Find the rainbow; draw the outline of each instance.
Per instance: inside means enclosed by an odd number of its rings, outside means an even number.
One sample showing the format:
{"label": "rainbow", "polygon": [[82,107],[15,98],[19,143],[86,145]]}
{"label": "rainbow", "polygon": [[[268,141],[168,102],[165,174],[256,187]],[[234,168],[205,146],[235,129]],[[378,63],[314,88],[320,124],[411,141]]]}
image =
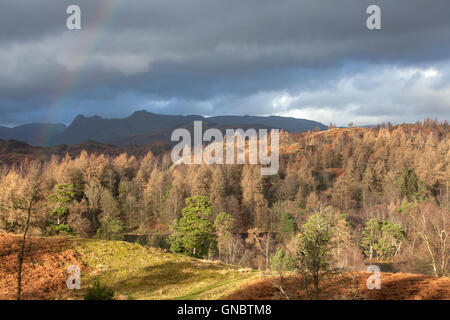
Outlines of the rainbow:
{"label": "rainbow", "polygon": [[[88,34],[82,36],[80,41],[77,44],[77,49],[79,53],[74,62],[75,70],[66,70],[60,85],[55,90],[53,100],[52,109],[47,116],[47,123],[51,123],[60,122],[61,117],[67,103],[73,92],[77,87],[88,69],[89,61],[96,51],[101,45],[108,31],[109,26],[113,23],[114,18],[126,2],[123,0],[105,0],[98,3],[95,9],[95,13],[94,18],[96,23],[93,30],[83,30],[83,7],[81,6],[82,29],[74,31],[67,30],[66,32],[87,32]],[[41,145],[48,143],[49,141],[50,132],[44,129],[39,135],[38,139]]]}

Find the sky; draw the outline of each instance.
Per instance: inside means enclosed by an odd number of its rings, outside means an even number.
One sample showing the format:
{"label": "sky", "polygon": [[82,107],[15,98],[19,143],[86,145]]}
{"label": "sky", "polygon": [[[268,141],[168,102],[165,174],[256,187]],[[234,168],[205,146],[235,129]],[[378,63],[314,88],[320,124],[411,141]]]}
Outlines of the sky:
{"label": "sky", "polygon": [[[11,126],[34,122],[70,123],[79,113],[88,116],[97,115],[107,118],[128,116],[138,109],[167,114],[235,115],[277,115],[308,119],[345,126],[351,122],[360,125],[376,124],[389,121],[393,123],[414,122],[429,117],[450,120],[450,2],[446,0],[259,0],[42,0],[0,0],[0,125]],[[66,26],[66,8],[73,3],[81,7],[81,30],[68,30]],[[374,4],[381,7],[381,30],[370,30],[366,27],[367,7]]]}

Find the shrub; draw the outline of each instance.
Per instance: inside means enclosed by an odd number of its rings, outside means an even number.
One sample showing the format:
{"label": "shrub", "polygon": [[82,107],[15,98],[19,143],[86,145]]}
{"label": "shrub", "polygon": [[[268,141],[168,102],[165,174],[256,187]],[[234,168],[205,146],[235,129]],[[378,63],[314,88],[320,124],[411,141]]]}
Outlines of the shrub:
{"label": "shrub", "polygon": [[111,240],[123,240],[124,234],[125,232],[125,228],[122,222],[118,219],[110,218],[112,219],[108,219],[105,223],[103,223],[102,227],[97,230],[97,236],[102,239]]}
{"label": "shrub", "polygon": [[143,246],[146,245],[146,241],[142,236],[138,236],[135,242],[135,243]]}
{"label": "shrub", "polygon": [[114,300],[115,293],[113,289],[106,286],[102,286],[99,281],[100,280],[95,280],[92,286],[89,287],[84,297],[85,300]]}
{"label": "shrub", "polygon": [[69,225],[65,224],[56,224],[52,223],[51,225],[50,223],[50,235],[74,235],[75,233],[74,231]]}
{"label": "shrub", "polygon": [[295,263],[292,257],[285,253],[283,249],[282,248],[278,248],[278,249],[275,253],[270,256],[270,266],[271,270],[277,272],[281,273],[285,271],[290,271],[294,269],[294,265]]}

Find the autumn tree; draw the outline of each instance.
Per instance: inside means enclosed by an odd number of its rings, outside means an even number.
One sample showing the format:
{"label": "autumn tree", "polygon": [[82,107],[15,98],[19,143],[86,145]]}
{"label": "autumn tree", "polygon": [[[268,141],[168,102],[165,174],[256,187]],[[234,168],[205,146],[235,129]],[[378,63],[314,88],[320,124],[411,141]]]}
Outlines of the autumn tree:
{"label": "autumn tree", "polygon": [[247,237],[244,242],[251,247],[256,260],[257,265],[260,270],[269,268],[270,256],[273,251],[274,247],[274,242],[270,232],[265,232],[257,228],[252,228],[247,231]]}
{"label": "autumn tree", "polygon": [[97,231],[97,235],[101,238],[111,240],[122,240],[125,229],[124,225],[120,219],[120,210],[117,202],[114,198],[111,193],[108,189],[104,189],[100,197],[100,204],[101,212],[99,220],[100,222],[100,227]]}
{"label": "autumn tree", "polygon": [[448,211],[439,208],[432,204],[420,204],[405,202],[397,209],[400,213],[408,218],[409,224],[413,230],[420,238],[427,253],[434,276],[445,276],[449,275],[450,239],[450,230],[449,215]]}
{"label": "autumn tree", "polygon": [[225,253],[227,257],[227,262],[230,263],[230,256],[232,255],[233,245],[232,240],[233,242],[233,225],[235,222],[235,220],[231,214],[224,212],[220,212],[217,216],[214,222],[214,226],[217,234],[218,245],[219,257],[219,261]]}
{"label": "autumn tree", "polygon": [[36,165],[30,168],[30,170],[24,180],[16,182],[15,186],[8,195],[9,200],[7,205],[18,215],[25,216],[25,223],[23,227],[23,232],[21,245],[18,257],[17,290],[17,299],[20,300],[22,291],[22,273],[23,263],[26,252],[26,245],[28,232],[32,222],[33,216],[36,211],[38,203],[43,199],[43,194],[41,174],[41,167]]}

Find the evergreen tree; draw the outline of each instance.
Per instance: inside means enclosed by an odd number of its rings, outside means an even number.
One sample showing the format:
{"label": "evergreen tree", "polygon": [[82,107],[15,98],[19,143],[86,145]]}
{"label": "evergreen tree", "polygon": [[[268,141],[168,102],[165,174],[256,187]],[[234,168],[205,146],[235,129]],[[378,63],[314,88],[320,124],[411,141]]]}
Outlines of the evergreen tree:
{"label": "evergreen tree", "polygon": [[56,223],[52,223],[50,226],[52,234],[72,234],[73,232],[72,228],[65,224],[68,216],[70,212],[69,211],[68,204],[74,200],[75,194],[73,185],[65,184],[61,184],[56,186],[56,190],[54,194],[49,197],[49,201],[56,206],[51,210],[50,215],[56,219]]}
{"label": "evergreen tree", "polygon": [[365,255],[372,259],[375,255],[378,257],[387,258],[396,255],[400,248],[401,244],[405,237],[404,232],[400,226],[390,221],[380,221],[376,218],[372,218],[367,222],[363,231],[362,232],[361,247]]}
{"label": "evergreen tree", "polygon": [[194,197],[186,199],[186,206],[182,211],[182,218],[172,226],[172,233],[169,238],[172,252],[181,252],[191,256],[201,258],[207,256],[210,249],[214,249],[216,245],[216,236],[214,232],[214,229],[210,221],[212,215],[210,202],[208,196],[194,196]]}
{"label": "evergreen tree", "polygon": [[291,214],[284,212],[281,217],[279,229],[283,239],[285,240],[289,240],[294,236],[297,229],[297,226],[295,221]]}
{"label": "evergreen tree", "polygon": [[305,290],[308,296],[312,298],[318,298],[320,291],[320,283],[323,278],[328,275],[331,266],[333,243],[332,239],[335,231],[334,224],[335,224],[332,207],[314,213],[309,217],[307,222],[303,225],[301,233],[296,237],[293,254],[295,259],[296,269],[301,273]]}

